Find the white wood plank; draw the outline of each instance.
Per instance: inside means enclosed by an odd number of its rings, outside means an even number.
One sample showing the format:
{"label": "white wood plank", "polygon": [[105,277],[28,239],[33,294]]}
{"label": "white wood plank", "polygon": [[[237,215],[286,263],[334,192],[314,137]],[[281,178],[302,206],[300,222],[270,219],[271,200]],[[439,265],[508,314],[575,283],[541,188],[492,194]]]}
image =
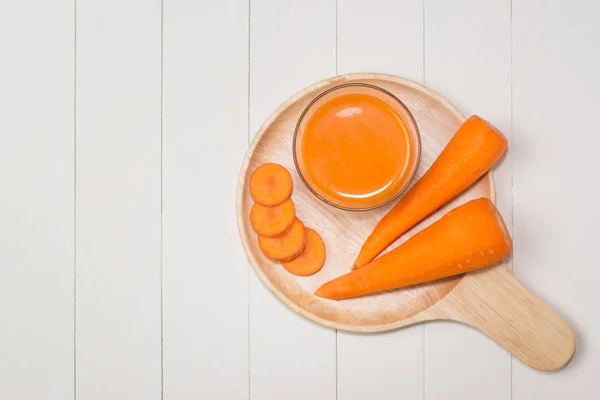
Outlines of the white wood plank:
{"label": "white wood plank", "polygon": [[163,310],[164,354],[164,400],[212,399],[248,399],[248,265],[238,234],[235,211],[236,181],[248,141],[248,0],[230,0],[218,2],[202,2],[191,0],[172,0],[164,3],[163,164]]}
{"label": "white wood plank", "polygon": [[421,83],[423,78],[423,0],[376,0],[368,2],[357,0],[338,0],[338,45],[337,50],[338,74],[357,72],[377,72],[398,75]]}
{"label": "white wood plank", "polygon": [[553,374],[545,374],[530,369],[519,362],[514,362],[514,400],[538,399],[553,400],[569,398],[594,399],[600,398],[598,375],[600,368],[600,321],[597,316],[600,299],[598,284],[600,277],[597,260],[600,191],[597,186],[597,151],[600,141],[597,131],[597,117],[600,104],[600,52],[600,27],[597,22],[600,6],[597,1],[569,1],[513,0],[513,98],[514,128],[514,270],[517,276],[536,293],[548,301],[572,323],[577,337],[577,349],[573,360],[564,370]]}
{"label": "white wood plank", "polygon": [[[421,82],[423,75],[423,0],[380,0],[368,2],[353,0],[338,0],[338,73],[363,72],[383,72],[398,75]],[[364,335],[339,332],[337,345],[338,359],[338,395],[339,400],[388,399],[421,399],[423,387],[423,326],[412,326],[398,331],[382,334]]]}
{"label": "white wood plank", "polygon": [[[427,85],[440,93],[456,105],[465,115],[478,114],[495,124],[511,141],[510,84],[510,0],[483,2],[476,0],[462,0],[450,2],[442,0],[427,0],[425,4],[425,81]],[[511,395],[511,356],[482,333],[467,326],[445,322],[436,322],[425,326],[425,377],[424,398],[428,400],[458,398],[465,400],[471,399],[508,400]],[[511,155],[510,150],[495,171],[498,206],[510,230],[511,228]]]}
{"label": "white wood plank", "polygon": [[3,318],[0,333],[0,399],[73,400],[74,312],[74,111],[74,5],[72,1],[49,2],[42,0],[28,0],[0,3],[0,48],[2,52],[0,68],[0,185],[2,192],[0,196],[0,314]]}
{"label": "white wood plank", "polygon": [[423,326],[414,326],[387,333],[364,335],[338,332],[338,391],[340,400],[384,399],[422,399],[423,385]]}
{"label": "white wood plank", "polygon": [[77,12],[76,169],[77,173],[76,202],[76,395],[78,400],[132,399],[151,400],[161,398],[161,143],[161,0],[107,0],[103,1],[77,0]]}
{"label": "white wood plank", "polygon": [[[254,135],[262,123],[275,108],[287,98],[307,85],[335,74],[335,0],[280,1],[254,0],[251,2],[250,73],[250,137]],[[331,400],[336,398],[336,380],[335,331],[315,325],[292,312],[280,303],[264,286],[252,270],[249,285],[250,363],[250,398],[264,400],[296,399]]]}

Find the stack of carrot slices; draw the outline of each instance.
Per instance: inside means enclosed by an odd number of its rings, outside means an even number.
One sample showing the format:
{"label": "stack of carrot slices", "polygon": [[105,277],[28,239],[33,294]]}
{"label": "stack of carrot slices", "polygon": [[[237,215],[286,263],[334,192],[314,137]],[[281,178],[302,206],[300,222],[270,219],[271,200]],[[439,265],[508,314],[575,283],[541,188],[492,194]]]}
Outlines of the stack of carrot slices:
{"label": "stack of carrot slices", "polygon": [[320,235],[310,228],[306,228],[302,222],[297,218],[295,206],[291,198],[293,187],[292,177],[287,169],[279,164],[269,163],[260,166],[252,173],[250,180],[250,192],[255,202],[250,212],[250,223],[258,235],[258,244],[264,254],[271,259],[281,262],[287,271],[295,275],[304,276],[312,275],[320,270],[324,264],[326,256],[326,251],[324,243]]}

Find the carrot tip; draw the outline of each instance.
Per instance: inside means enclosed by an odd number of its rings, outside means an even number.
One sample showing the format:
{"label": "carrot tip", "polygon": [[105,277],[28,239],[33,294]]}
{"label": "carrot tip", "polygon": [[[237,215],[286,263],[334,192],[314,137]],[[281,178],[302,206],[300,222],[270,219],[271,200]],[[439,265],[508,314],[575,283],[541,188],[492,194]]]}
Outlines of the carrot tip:
{"label": "carrot tip", "polygon": [[323,286],[320,286],[314,293],[314,295],[323,298],[328,298],[327,295],[326,291]]}

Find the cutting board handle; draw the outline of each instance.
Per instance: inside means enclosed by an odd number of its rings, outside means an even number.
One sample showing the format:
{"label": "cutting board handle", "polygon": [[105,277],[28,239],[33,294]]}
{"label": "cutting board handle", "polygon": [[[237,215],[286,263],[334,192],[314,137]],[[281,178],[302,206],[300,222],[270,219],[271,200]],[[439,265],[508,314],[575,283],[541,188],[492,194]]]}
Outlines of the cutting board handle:
{"label": "cutting board handle", "polygon": [[568,363],[575,350],[575,337],[569,324],[547,304],[522,285],[505,265],[500,265],[481,273],[467,275],[455,289],[440,304],[441,311],[448,310],[446,317],[474,326],[488,335],[526,364],[538,370],[549,371],[560,369]]}

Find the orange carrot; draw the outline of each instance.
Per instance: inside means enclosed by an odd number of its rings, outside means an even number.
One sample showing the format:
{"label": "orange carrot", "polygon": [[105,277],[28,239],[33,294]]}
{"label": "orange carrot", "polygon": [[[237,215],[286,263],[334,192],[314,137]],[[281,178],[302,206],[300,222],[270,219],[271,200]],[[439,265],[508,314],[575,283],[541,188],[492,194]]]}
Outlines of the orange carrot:
{"label": "orange carrot", "polygon": [[298,256],[304,250],[306,243],[306,235],[304,226],[300,220],[296,218],[290,230],[286,233],[278,237],[268,238],[261,236],[258,237],[258,242],[259,246],[265,255],[270,258],[277,261],[288,261]]}
{"label": "orange carrot", "polygon": [[326,258],[326,249],[323,241],[319,234],[310,228],[306,228],[306,246],[299,256],[283,264],[287,271],[295,275],[302,276],[309,276],[319,271],[322,267]]}
{"label": "orange carrot", "polygon": [[291,196],[293,185],[292,177],[287,169],[279,164],[271,163],[267,163],[258,167],[252,174],[250,178],[250,192],[255,201],[260,204],[265,206],[272,207],[281,204]]}
{"label": "orange carrot", "polygon": [[364,243],[354,264],[355,268],[361,267],[369,262],[394,241],[404,233],[426,217],[463,191],[489,170],[504,153],[507,146],[507,140],[500,132],[484,120],[477,116],[473,116],[465,121],[430,168],[382,219]]}
{"label": "orange carrot", "polygon": [[256,202],[251,209],[250,214],[250,221],[253,228],[260,236],[269,237],[279,236],[287,232],[292,226],[296,217],[295,206],[291,198],[279,205],[274,207],[266,207]]}
{"label": "orange carrot", "polygon": [[470,201],[451,211],[438,221],[414,236],[394,250],[376,259],[362,268],[353,271],[324,284],[314,293],[318,296],[331,299],[345,299],[409,286],[473,271],[498,262],[511,251],[511,238],[499,213],[491,202],[486,197]]}

